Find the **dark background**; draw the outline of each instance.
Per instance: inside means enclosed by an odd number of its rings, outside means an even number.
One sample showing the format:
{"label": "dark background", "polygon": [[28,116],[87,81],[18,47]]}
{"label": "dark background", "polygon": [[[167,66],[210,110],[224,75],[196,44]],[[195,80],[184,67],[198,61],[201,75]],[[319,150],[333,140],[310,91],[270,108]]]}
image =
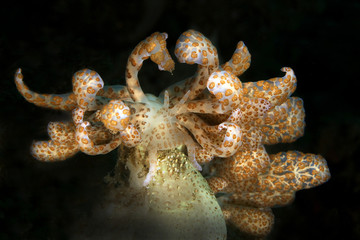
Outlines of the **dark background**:
{"label": "dark background", "polygon": [[[298,192],[294,203],[286,207],[274,209],[276,223],[269,239],[360,239],[360,167],[359,159],[360,149],[359,76],[357,70],[359,59],[360,2],[356,1],[324,0],[228,1],[198,0],[188,1],[131,1],[124,3],[117,1],[76,1],[54,0],[46,3],[13,1],[0,5],[0,99],[1,103],[0,142],[0,239],[69,239],[69,228],[83,211],[89,211],[101,196],[102,179],[114,166],[114,152],[104,156],[90,156],[80,153],[67,161],[49,164],[38,162],[29,155],[31,141],[48,139],[46,128],[48,122],[68,119],[70,114],[37,107],[26,102],[16,90],[13,77],[17,68],[22,67],[25,83],[34,91],[44,93],[63,93],[71,91],[71,78],[73,73],[85,67],[96,70],[102,77],[106,85],[119,84],[125,85],[124,76],[126,60],[134,46],[154,31],[168,32],[168,48],[173,56],[175,41],[182,32],[190,28],[196,29],[212,40],[219,52],[221,64],[230,58],[238,41],[244,41],[252,55],[251,68],[239,78],[243,81],[255,81],[283,75],[279,68],[286,66],[293,67],[298,79],[298,88],[294,95],[304,99],[307,125],[305,135],[295,143],[272,148],[271,151],[294,149],[323,155],[327,160],[332,176],[329,182],[317,188]],[[147,92],[157,94],[165,87],[192,74],[196,68],[177,63],[172,77],[169,73],[159,72],[154,64],[146,62],[139,76],[143,89]],[[229,227],[229,239],[236,239],[237,231]]]}

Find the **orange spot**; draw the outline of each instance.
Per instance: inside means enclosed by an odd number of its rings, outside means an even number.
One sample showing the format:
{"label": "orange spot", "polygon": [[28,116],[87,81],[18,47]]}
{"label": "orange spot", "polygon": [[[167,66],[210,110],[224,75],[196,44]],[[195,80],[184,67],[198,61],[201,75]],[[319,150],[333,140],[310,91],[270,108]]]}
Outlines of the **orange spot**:
{"label": "orange spot", "polygon": [[196,52],[194,50],[191,54],[192,59],[193,58],[197,58],[198,56]]}
{"label": "orange spot", "polygon": [[228,96],[232,94],[234,92],[230,89],[227,89],[225,93],[225,96]]}
{"label": "orange spot", "polygon": [[215,94],[215,96],[217,99],[221,99],[223,96],[221,92],[219,92]]}

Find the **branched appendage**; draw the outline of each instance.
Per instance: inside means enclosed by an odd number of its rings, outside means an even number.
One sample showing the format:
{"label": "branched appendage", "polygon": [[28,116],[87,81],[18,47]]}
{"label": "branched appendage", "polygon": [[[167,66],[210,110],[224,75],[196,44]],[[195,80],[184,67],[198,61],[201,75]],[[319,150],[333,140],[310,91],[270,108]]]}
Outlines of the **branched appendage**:
{"label": "branched appendage", "polygon": [[15,78],[15,83],[18,90],[25,99],[29,102],[34,104],[37,106],[44,107],[61,110],[73,110],[76,106],[76,101],[74,93],[64,94],[39,94],[30,90],[23,81],[23,76],[22,71],[20,68],[16,71]]}
{"label": "branched appendage", "polygon": [[158,65],[159,69],[167,71],[172,72],[174,68],[174,62],[171,57],[166,47],[166,41],[167,37],[168,37],[166,33],[160,33],[156,32],[138,44],[132,52],[128,60],[126,71],[126,79],[127,87],[131,97],[135,102],[140,102],[148,100],[145,95],[140,86],[138,78],[138,73],[142,66],[143,61],[149,58]]}
{"label": "branched appendage", "polygon": [[[281,68],[285,76],[259,81],[242,83],[239,77],[250,67],[251,55],[243,42],[239,42],[233,55],[229,61],[220,66],[216,49],[210,40],[195,30],[188,30],[181,35],[175,47],[175,54],[179,62],[198,65],[195,75],[167,88],[157,97],[143,92],[140,86],[138,75],[144,60],[149,59],[156,63],[160,70],[174,71],[174,63],[166,47],[167,34],[156,32],[138,44],[129,57],[126,69],[126,86],[106,86],[97,72],[88,69],[80,70],[73,75],[73,93],[55,95],[35,93],[25,86],[20,68],[15,75],[15,82],[18,89],[27,101],[39,106],[63,110],[72,111],[72,122],[51,122],[47,128],[51,140],[34,142],[32,149],[33,156],[42,161],[65,160],[80,151],[90,155],[105,154],[123,145],[141,153],[125,163],[131,172],[129,181],[145,191],[153,191],[156,203],[149,201],[149,205],[159,213],[162,206],[185,213],[184,205],[193,206],[192,200],[179,192],[173,191],[173,187],[179,187],[186,192],[192,192],[193,197],[199,194],[224,193],[218,200],[221,204],[224,219],[245,233],[260,237],[268,235],[275,219],[270,208],[287,204],[294,199],[296,191],[317,186],[327,181],[330,175],[326,162],[321,156],[292,151],[269,155],[266,150],[266,145],[293,142],[304,134],[305,114],[302,99],[290,96],[296,89],[297,80],[293,70],[287,67]],[[211,170],[207,182],[212,191],[205,190],[208,185],[194,183],[194,179],[203,179],[199,172],[201,165],[210,164]],[[183,197],[181,204],[177,205],[175,199],[159,192],[175,192]],[[174,151],[180,146],[185,147],[186,156]],[[206,203],[218,207],[210,196]],[[186,174],[182,177],[172,178],[173,174]],[[193,179],[192,184],[188,184],[187,178]],[[220,236],[224,237],[223,230],[219,230]],[[134,164],[140,158],[142,163]],[[205,212],[202,216],[208,216]]]}
{"label": "branched appendage", "polygon": [[180,63],[192,64],[196,64],[198,65],[196,73],[191,77],[173,85],[166,89],[169,92],[170,98],[174,103],[182,98],[183,95],[189,91],[190,91],[189,100],[192,100],[199,96],[206,87],[207,81],[209,77],[214,71],[218,69],[219,65],[218,55],[217,50],[213,45],[209,39],[199,32],[192,30],[188,30],[181,34],[180,38],[177,41],[175,49],[175,54],[177,58]]}

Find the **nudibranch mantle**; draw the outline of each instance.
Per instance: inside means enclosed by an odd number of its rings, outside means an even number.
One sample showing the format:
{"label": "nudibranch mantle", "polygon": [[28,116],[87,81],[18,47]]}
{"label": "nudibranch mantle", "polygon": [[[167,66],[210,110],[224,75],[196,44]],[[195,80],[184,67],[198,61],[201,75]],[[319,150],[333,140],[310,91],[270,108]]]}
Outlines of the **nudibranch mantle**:
{"label": "nudibranch mantle", "polygon": [[165,228],[171,233],[173,239],[226,239],[226,227],[223,215],[216,199],[206,181],[198,171],[193,166],[186,155],[179,150],[175,149],[170,151],[163,151],[157,159],[159,168],[154,175],[154,179],[149,185],[147,193],[149,204],[152,211],[156,212],[163,223]]}

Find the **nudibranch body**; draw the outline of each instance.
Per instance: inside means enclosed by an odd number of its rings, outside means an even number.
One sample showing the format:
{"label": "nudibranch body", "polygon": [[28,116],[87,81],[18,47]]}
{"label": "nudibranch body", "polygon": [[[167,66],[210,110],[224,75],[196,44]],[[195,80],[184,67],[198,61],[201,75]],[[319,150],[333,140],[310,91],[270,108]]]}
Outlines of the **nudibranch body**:
{"label": "nudibranch body", "polygon": [[[296,191],[314,187],[327,181],[330,175],[326,162],[321,156],[292,151],[269,155],[266,150],[266,145],[293,142],[304,134],[305,116],[302,99],[291,96],[296,88],[297,80],[293,70],[287,67],[281,68],[285,76],[254,82],[243,82],[238,78],[250,67],[251,55],[243,42],[239,42],[233,55],[229,61],[219,65],[217,50],[207,38],[197,31],[189,30],[181,35],[176,44],[175,55],[180,63],[197,64],[196,74],[167,88],[157,97],[143,92],[140,86],[138,75],[144,60],[150,59],[157,64],[159,69],[172,72],[175,64],[166,47],[167,33],[155,33],[139,43],[129,57],[126,69],[126,85],[105,86],[99,74],[92,70],[86,69],[76,72],[72,80],[73,92],[59,95],[39,94],[32,91],[24,84],[21,69],[17,70],[15,77],[16,86],[26,100],[39,106],[68,111],[72,111],[72,122],[51,122],[48,126],[49,141],[35,141],[32,146],[32,155],[40,161],[52,161],[65,160],[80,151],[90,155],[105,154],[122,145],[142,152],[144,161],[133,168],[130,162],[125,163],[132,172],[130,182],[142,182],[141,187],[146,191],[153,193],[151,207],[161,214],[162,205],[174,207],[168,212],[189,213],[182,206],[194,206],[191,199],[176,190],[169,191],[181,194],[181,205],[175,205],[176,198],[167,199],[165,191],[179,185],[186,192],[193,192],[196,196],[222,193],[218,200],[221,204],[222,214],[217,211],[213,214],[201,213],[198,217],[216,216],[219,236],[225,237],[219,216],[223,217],[227,222],[236,226],[244,233],[261,237],[267,235],[271,230],[274,219],[271,207],[287,204],[293,200]],[[180,172],[178,164],[166,159],[159,160],[159,152],[172,151],[180,146],[185,146],[186,160],[177,154],[183,163],[193,165]],[[206,164],[210,164],[210,175],[205,179],[196,171]],[[196,180],[196,184],[181,177],[173,178],[171,172],[176,172]],[[213,195],[203,203],[211,205],[211,209],[220,208],[214,201]],[[141,166],[145,167],[145,175],[141,173]]]}
{"label": "nudibranch body", "polygon": [[148,197],[151,209],[157,213],[163,225],[171,234],[171,239],[226,239],[226,227],[223,215],[216,199],[206,181],[202,176],[192,165],[185,154],[175,149],[176,150],[162,152],[157,159],[159,168],[154,175],[154,180],[149,184],[148,193]]}

